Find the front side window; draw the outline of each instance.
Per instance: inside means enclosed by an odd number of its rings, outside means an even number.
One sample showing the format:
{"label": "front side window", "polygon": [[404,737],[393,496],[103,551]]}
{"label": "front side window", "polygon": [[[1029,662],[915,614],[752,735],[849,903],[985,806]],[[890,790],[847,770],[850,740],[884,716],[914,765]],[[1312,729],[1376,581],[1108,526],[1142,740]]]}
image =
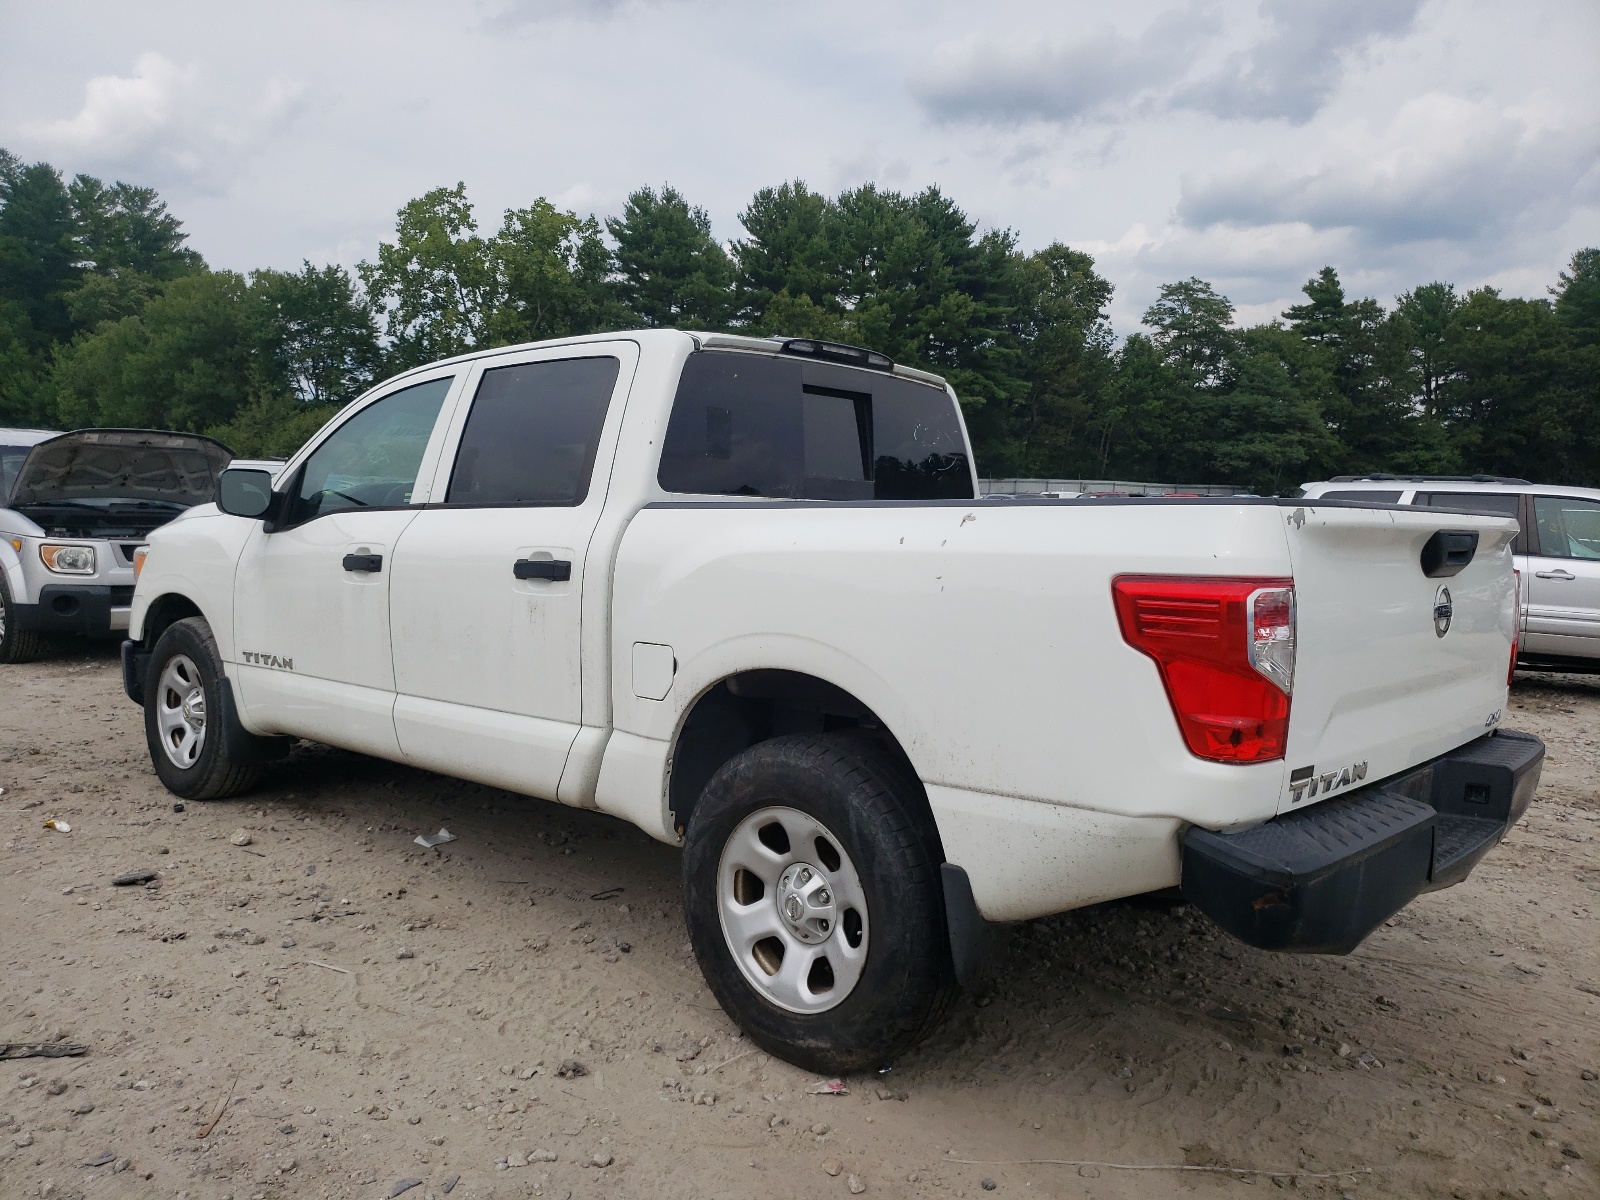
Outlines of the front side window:
{"label": "front side window", "polygon": [[309,456],[299,473],[284,524],[293,526],[331,512],[372,507],[398,507],[411,503],[421,461],[453,376],[408,387],[366,406],[337,429]]}
{"label": "front side window", "polygon": [[1534,502],[1540,553],[1545,556],[1578,559],[1600,559],[1600,502],[1576,498],[1536,496]]}
{"label": "front side window", "polygon": [[587,495],[601,432],[621,365],[616,357],[602,356],[517,364],[484,371],[461,440],[446,498],[447,504],[571,506],[581,504]]}
{"label": "front side window", "polygon": [[840,500],[968,499],[973,497],[971,470],[954,403],[944,390],[886,374],[778,357],[709,351],[692,353],[684,367],[665,439],[658,478],[663,490],[676,493]]}

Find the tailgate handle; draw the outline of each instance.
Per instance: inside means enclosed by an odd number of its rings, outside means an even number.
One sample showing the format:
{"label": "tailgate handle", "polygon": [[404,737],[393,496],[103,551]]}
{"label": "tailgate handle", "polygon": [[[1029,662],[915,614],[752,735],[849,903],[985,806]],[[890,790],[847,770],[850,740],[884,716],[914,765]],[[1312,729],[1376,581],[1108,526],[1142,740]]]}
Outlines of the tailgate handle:
{"label": "tailgate handle", "polygon": [[570,581],[572,564],[569,560],[540,559],[520,559],[513,564],[514,578],[525,580],[530,579],[540,579],[561,582]]}
{"label": "tailgate handle", "polygon": [[1444,578],[1456,575],[1472,561],[1478,545],[1479,535],[1477,531],[1452,530],[1438,530],[1428,540],[1421,551],[1420,564],[1424,575],[1429,578]]}

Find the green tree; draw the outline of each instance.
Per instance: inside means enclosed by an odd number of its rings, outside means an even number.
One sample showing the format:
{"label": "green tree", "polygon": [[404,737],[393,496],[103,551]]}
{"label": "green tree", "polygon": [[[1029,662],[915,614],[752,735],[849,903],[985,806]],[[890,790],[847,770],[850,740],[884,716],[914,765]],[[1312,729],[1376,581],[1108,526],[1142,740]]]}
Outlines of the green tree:
{"label": "green tree", "polygon": [[1205,281],[1192,277],[1186,280],[1162,286],[1158,292],[1158,300],[1144,313],[1143,324],[1153,331],[1151,338],[1167,365],[1176,369],[1193,385],[1199,387],[1218,387],[1226,383],[1236,343],[1231,327],[1234,311],[1232,303]]}
{"label": "green tree", "polygon": [[1097,471],[1105,448],[1099,444],[1115,421],[1105,405],[1112,369],[1112,333],[1105,310],[1113,291],[1111,284],[1095,272],[1093,258],[1057,242],[1031,255],[1012,256],[1011,309],[1007,340],[1016,347],[1016,370],[1026,389],[1019,394],[1007,392],[971,415],[972,435],[985,446],[985,469],[994,473],[1045,477]]}
{"label": "green tree", "polygon": [[616,243],[617,295],[638,321],[647,326],[718,330],[728,327],[733,314],[733,262],[712,236],[709,217],[703,208],[691,207],[677,190],[665,184],[659,194],[647,186],[629,194],[621,218],[608,218],[606,228]]}
{"label": "green tree", "polygon": [[1543,481],[1576,480],[1589,474],[1576,451],[1582,446],[1574,419],[1586,419],[1582,401],[1572,393],[1567,375],[1568,343],[1550,302],[1502,297],[1495,288],[1481,288],[1467,293],[1451,325],[1446,350],[1456,367],[1456,377],[1444,388],[1443,416],[1462,463],[1469,471],[1522,476]]}
{"label": "green tree", "polygon": [[50,343],[70,337],[73,323],[62,295],[76,282],[81,273],[69,195],[58,171],[47,163],[24,165],[8,153],[0,163],[0,297],[19,307],[28,327],[16,330],[34,354],[47,352]]}
{"label": "green tree", "polygon": [[559,210],[542,198],[525,208],[506,211],[500,231],[488,247],[499,282],[499,304],[490,323],[492,340],[500,344],[571,336],[628,327],[629,310],[614,296],[608,282],[613,264],[596,219]]}
{"label": "green tree", "polygon": [[199,254],[183,244],[188,239],[179,220],[170,214],[155,190],[118,181],[108,186],[94,176],[76,175],[68,190],[76,243],[80,249],[84,266],[103,273],[118,269],[132,271],[164,281],[202,269],[205,265]]}
{"label": "green tree", "polygon": [[499,301],[499,282],[492,262],[488,240],[477,235],[477,223],[462,182],[451,188],[437,188],[407,203],[398,213],[395,242],[379,244],[376,263],[362,262],[357,269],[373,307],[383,321],[391,368],[399,370],[464,353],[487,343],[493,312]]}
{"label": "green tree", "polygon": [[78,339],[58,352],[54,375],[62,419],[71,426],[162,428],[201,432],[230,420],[253,396],[287,390],[269,352],[268,314],[243,277],[231,272],[205,272],[176,278],[136,316],[125,317]]}
{"label": "green tree", "polygon": [[286,380],[298,402],[313,406],[347,403],[374,381],[382,363],[376,316],[347,271],[339,265],[316,267],[306,261],[299,273],[259,270],[251,276],[251,291],[261,303],[267,352],[274,358],[271,377]]}
{"label": "green tree", "polygon": [[[798,336],[828,336],[814,328],[821,313],[836,322],[843,311],[839,298],[841,283],[831,258],[825,234],[835,208],[827,198],[809,190],[802,180],[759,190],[739,218],[749,236],[732,244],[732,257],[736,267],[735,306],[739,322],[759,332],[786,333]],[[796,319],[808,328],[796,328]]]}

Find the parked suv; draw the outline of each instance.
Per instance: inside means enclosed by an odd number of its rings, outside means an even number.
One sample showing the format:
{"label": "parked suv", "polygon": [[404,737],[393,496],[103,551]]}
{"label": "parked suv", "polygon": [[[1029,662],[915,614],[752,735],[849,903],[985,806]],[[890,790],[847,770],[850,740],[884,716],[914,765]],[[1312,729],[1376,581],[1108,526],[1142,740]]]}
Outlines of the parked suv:
{"label": "parked suv", "polygon": [[1303,498],[1444,508],[1515,516],[1521,526],[1513,549],[1521,580],[1522,638],[1518,666],[1528,669],[1600,673],[1600,489],[1537,484],[1521,479],[1480,475],[1466,477],[1373,475],[1345,476],[1303,486]]}
{"label": "parked suv", "polygon": [[212,501],[218,475],[233,459],[232,451],[214,440],[193,434],[143,430],[95,429],[62,434],[49,431],[0,429],[0,664],[27,661],[48,652],[57,634],[106,634],[126,630],[138,563],[150,532],[194,506]]}

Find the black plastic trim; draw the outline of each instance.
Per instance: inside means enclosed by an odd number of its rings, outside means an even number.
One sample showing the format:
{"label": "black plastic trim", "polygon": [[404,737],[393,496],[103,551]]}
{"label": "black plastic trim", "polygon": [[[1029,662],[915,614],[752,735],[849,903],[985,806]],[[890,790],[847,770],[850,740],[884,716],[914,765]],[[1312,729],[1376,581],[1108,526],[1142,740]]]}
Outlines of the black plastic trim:
{"label": "black plastic trim", "polygon": [[250,733],[240,722],[231,679],[224,675],[220,680],[221,718],[221,729],[227,754],[233,761],[259,763],[275,761],[287,755],[295,739],[285,736],[261,736]]}
{"label": "black plastic trim", "polygon": [[1524,813],[1538,783],[1544,756],[1544,743],[1532,735],[1502,729],[1401,775],[1232,834],[1191,826],[1182,838],[1182,891],[1189,900],[1235,937],[1258,948],[1306,953],[1349,953],[1383,922],[1420,894],[1458,884]]}
{"label": "black plastic trim", "polygon": [[150,651],[143,648],[141,643],[125,638],[120,647],[121,667],[125,694],[135,703],[143,707],[145,698],[145,687],[150,655]]}
{"label": "black plastic trim", "polygon": [[1452,578],[1473,561],[1479,541],[1479,533],[1475,530],[1438,530],[1426,542],[1420,554],[1421,569],[1428,578]]}
{"label": "black plastic trim", "polygon": [[565,582],[571,580],[572,566],[571,560],[541,559],[522,559],[514,562],[513,567],[514,577],[521,580],[537,579],[559,582]]}
{"label": "black plastic trim", "polygon": [[50,584],[41,587],[38,604],[14,604],[14,620],[18,628],[50,632],[91,634],[109,632],[114,589],[106,585],[70,585]]}
{"label": "black plastic trim", "polygon": [[993,928],[981,915],[977,907],[968,874],[962,867],[945,861],[940,869],[952,963],[958,982],[964,986],[971,984],[979,975],[987,957]]}

